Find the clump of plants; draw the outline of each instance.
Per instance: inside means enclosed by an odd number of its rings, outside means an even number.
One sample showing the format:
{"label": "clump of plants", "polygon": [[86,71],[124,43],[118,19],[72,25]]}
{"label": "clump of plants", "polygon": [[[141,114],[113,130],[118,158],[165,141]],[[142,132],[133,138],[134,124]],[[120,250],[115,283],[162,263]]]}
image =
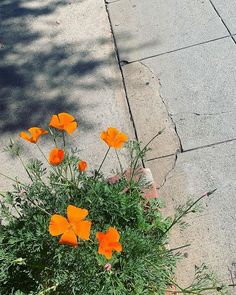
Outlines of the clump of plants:
{"label": "clump of plants", "polygon": [[[159,199],[146,200],[143,196],[143,189],[150,186],[142,176],[137,177],[139,164],[148,149],[148,144],[143,148],[135,141],[128,141],[128,137],[116,128],[109,128],[100,135],[107,147],[104,159],[97,170],[90,169],[85,160],[80,158],[79,150],[66,148],[66,136],[71,135],[77,127],[77,122],[71,114],[62,113],[52,116],[48,130],[33,126],[28,131],[19,133],[21,138],[35,145],[41,151],[47,165],[37,158],[24,163],[19,146],[12,141],[6,150],[19,159],[29,178],[29,183],[22,182],[17,178],[8,177],[1,170],[0,175],[10,178],[13,182],[13,190],[1,194],[1,212],[2,224],[0,228],[0,294],[9,294],[22,295],[27,294],[90,295],[109,294],[114,295],[137,294],[151,294],[164,295],[168,291],[174,293],[170,286],[176,286],[178,294],[209,294],[209,292],[225,294],[223,287],[218,285],[213,275],[208,273],[204,267],[197,269],[193,284],[187,288],[181,288],[175,281],[176,262],[180,257],[179,249],[167,249],[168,236],[174,225],[181,224],[183,217],[197,210],[197,204],[205,195],[178,208],[173,218],[165,218],[160,211],[161,205]],[[111,182],[101,172],[108,153],[115,151],[119,168],[117,181]],[[47,157],[38,144],[40,136],[51,136],[55,146]],[[130,153],[129,178],[121,163],[118,151],[124,144]],[[153,139],[160,135],[160,131]]]}

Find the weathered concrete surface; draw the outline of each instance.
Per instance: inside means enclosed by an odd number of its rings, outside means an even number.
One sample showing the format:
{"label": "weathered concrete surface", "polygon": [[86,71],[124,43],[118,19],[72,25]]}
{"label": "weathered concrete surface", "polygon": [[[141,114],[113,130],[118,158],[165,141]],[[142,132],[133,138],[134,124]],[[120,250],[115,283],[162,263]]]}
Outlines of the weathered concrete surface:
{"label": "weathered concrete surface", "polygon": [[[106,146],[99,138],[100,131],[110,126],[119,128],[130,136],[133,136],[120,73],[115,55],[113,42],[104,2],[103,0],[69,1],[65,0],[23,1],[16,0],[12,1],[2,0],[0,4],[0,17],[1,21],[0,32],[1,37],[0,60],[0,150],[5,145],[10,137],[15,138],[20,131],[33,126],[46,127],[52,114],[60,112],[68,112],[74,115],[79,123],[78,131],[72,137],[70,141],[81,150],[81,157],[87,160],[91,167],[99,164],[106,150]],[[23,177],[22,168],[16,161],[10,161],[5,154],[0,153],[0,171],[12,176],[17,174]],[[27,150],[27,156],[36,155],[37,148],[29,143],[23,143]],[[114,167],[114,162],[108,161],[103,167],[108,170]],[[1,176],[1,192],[9,185]],[[42,143],[43,150],[47,151],[54,143],[46,144]]]}
{"label": "weathered concrete surface", "polygon": [[116,38],[117,43],[121,60],[132,61],[148,57],[199,43],[229,35],[229,34],[208,0],[180,0],[150,0],[146,1],[134,0],[122,0],[108,5],[109,12],[111,17],[114,31],[116,35],[126,32],[131,36],[124,42],[121,38]]}
{"label": "weathered concrete surface", "polygon": [[186,150],[198,147],[236,138],[236,104],[235,100],[236,94],[236,73],[235,69],[236,61],[235,43],[229,38],[223,39],[178,51],[165,55],[145,60],[143,63],[150,68],[160,80],[162,86],[160,90],[162,97],[175,124],[182,143],[183,150]]}
{"label": "weathered concrete surface", "polygon": [[124,78],[126,82],[126,87],[130,105],[135,125],[139,140],[145,144],[149,142],[159,131],[163,130],[163,133],[150,144],[151,151],[148,152],[147,159],[174,154],[180,149],[180,143],[175,131],[175,127],[169,116],[164,103],[160,94],[160,90],[161,86],[159,81],[155,74],[150,71],[150,69],[141,63],[133,63],[123,67]]}
{"label": "weathered concrete surface", "polygon": [[[145,166],[151,169],[159,189],[159,195],[166,202],[167,208],[165,212],[168,216],[174,212],[174,207],[185,202],[190,194],[196,198],[209,190],[217,188],[217,192],[204,201],[205,211],[198,216],[189,217],[190,228],[181,233],[177,230],[172,234],[171,246],[175,248],[190,242],[192,246],[187,250],[188,257],[178,264],[177,278],[185,287],[192,279],[195,265],[206,262],[223,283],[236,284],[236,258],[235,254],[236,244],[235,232],[236,216],[235,196],[236,192],[236,105],[235,101],[236,93],[236,59],[235,44],[223,22],[232,29],[236,20],[231,18],[234,12],[234,1],[214,1],[218,14],[210,1],[167,0],[155,1],[121,0],[117,2],[109,4],[108,8],[118,48],[120,59],[124,61],[136,61],[122,66],[130,104],[137,132],[142,141],[146,137],[160,126],[165,125],[168,133],[156,141],[149,161],[145,161]],[[180,138],[182,153],[177,153],[175,137]],[[231,288],[230,294],[236,294],[235,289]],[[127,33],[128,38],[119,38]],[[174,154],[166,157],[169,151]],[[150,160],[153,156],[158,159]]]}
{"label": "weathered concrete surface", "polygon": [[216,9],[227,26],[231,33],[231,34],[235,34],[236,32],[236,18],[235,14],[236,10],[236,2],[233,0],[211,0]]}
{"label": "weathered concrete surface", "polygon": [[176,155],[171,155],[173,156],[169,156],[148,161],[145,162],[145,167],[149,168],[152,172],[154,179],[158,189],[165,185],[166,181],[166,180],[168,176],[174,168],[176,163]]}
{"label": "weathered concrete surface", "polygon": [[[235,155],[236,145],[236,141],[218,145],[211,147],[183,153],[178,155],[175,168],[168,174],[165,184],[159,191],[159,195],[165,202],[168,209],[165,214],[172,215],[174,207],[185,202],[190,195],[195,199],[210,190],[217,188],[217,191],[211,196],[205,199],[204,203],[204,210],[201,214],[191,215],[186,220],[191,226],[180,233],[177,229],[172,237],[171,247],[176,247],[191,243],[191,247],[183,251],[189,254],[179,265],[177,275],[179,282],[186,286],[192,278],[194,271],[194,266],[206,262],[213,271],[215,272],[222,282],[229,284],[233,284],[228,268],[233,270],[233,265],[236,261],[236,255],[235,251],[236,247],[235,225],[236,219],[235,215],[236,209],[235,194],[236,196],[236,159]],[[159,169],[159,160],[155,160],[150,163],[155,174]],[[236,280],[236,277],[234,277],[234,284]]]}

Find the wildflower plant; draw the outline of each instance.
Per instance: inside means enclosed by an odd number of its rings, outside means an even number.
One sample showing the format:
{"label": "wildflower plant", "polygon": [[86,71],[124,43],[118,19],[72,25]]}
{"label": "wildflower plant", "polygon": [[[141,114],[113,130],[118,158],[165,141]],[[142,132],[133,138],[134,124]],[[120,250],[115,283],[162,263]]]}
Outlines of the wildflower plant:
{"label": "wildflower plant", "polygon": [[[78,150],[65,148],[66,136],[70,136],[78,126],[74,117],[66,112],[52,116],[48,130],[37,127],[30,128],[29,133],[21,132],[20,137],[39,148],[46,163],[38,159],[32,159],[25,164],[14,141],[5,149],[20,160],[29,177],[30,182],[25,183],[16,178],[8,177],[0,171],[0,175],[10,178],[13,182],[13,190],[1,194],[0,215],[3,221],[0,230],[0,294],[24,295],[29,294],[87,295],[112,294],[117,295],[134,294],[150,294],[165,295],[170,285],[176,285],[179,294],[209,294],[204,292],[212,291],[224,294],[224,290],[211,275],[205,275],[198,269],[193,284],[186,289],[180,287],[175,281],[174,276],[179,250],[166,248],[170,231],[174,225],[179,224],[185,215],[194,212],[197,204],[204,196],[194,202],[189,201],[187,205],[178,208],[176,214],[172,219],[162,216],[159,199],[147,200],[143,197],[143,188],[147,185],[141,177],[137,179],[136,175],[140,162],[148,149],[148,144],[143,148],[135,141],[128,142],[128,137],[116,128],[109,128],[99,135],[108,148],[98,170],[92,171],[85,160],[80,158]],[[118,180],[112,184],[103,174],[102,167],[111,149],[115,150],[120,170]],[[130,153],[130,169],[128,177],[121,164],[118,152],[125,144]],[[38,143],[40,136],[51,136],[55,146],[48,155],[44,155]]]}

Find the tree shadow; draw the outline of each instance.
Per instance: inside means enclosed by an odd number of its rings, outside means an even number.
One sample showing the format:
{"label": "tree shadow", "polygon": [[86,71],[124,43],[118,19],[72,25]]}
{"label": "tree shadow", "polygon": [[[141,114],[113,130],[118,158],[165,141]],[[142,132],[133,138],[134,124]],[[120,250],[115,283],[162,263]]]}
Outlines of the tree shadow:
{"label": "tree shadow", "polygon": [[[41,1],[27,0],[0,0],[0,17],[1,21],[0,32],[0,130],[1,134],[17,132],[23,129],[27,129],[32,126],[42,126],[47,122],[52,114],[60,112],[68,112],[74,114],[80,113],[85,106],[81,101],[87,95],[86,111],[96,106],[91,98],[96,96],[100,92],[107,88],[114,88],[120,85],[116,75],[111,75],[109,70],[114,64],[115,59],[111,35],[108,39],[103,37],[80,39],[79,42],[66,37],[63,39],[59,33],[63,28],[57,19],[57,11],[63,7],[72,4],[67,0],[45,0]],[[79,125],[84,129],[93,129],[93,124],[81,116]],[[132,36],[122,33],[119,37],[126,40]],[[107,50],[107,54],[98,54],[98,48]],[[42,30],[41,27],[45,21],[47,22]],[[49,26],[55,27],[52,31]]]}

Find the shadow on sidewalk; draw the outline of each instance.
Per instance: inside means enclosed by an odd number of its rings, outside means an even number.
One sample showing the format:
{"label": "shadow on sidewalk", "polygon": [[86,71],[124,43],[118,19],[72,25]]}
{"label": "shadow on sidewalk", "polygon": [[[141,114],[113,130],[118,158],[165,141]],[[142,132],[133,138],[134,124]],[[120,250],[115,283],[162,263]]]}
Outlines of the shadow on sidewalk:
{"label": "shadow on sidewalk", "polygon": [[[0,113],[0,133],[13,133],[23,129],[27,129],[32,126],[43,126],[52,114],[64,111],[74,114],[82,111],[84,107],[81,103],[81,97],[85,97],[88,92],[95,96],[103,89],[117,87],[119,84],[115,75],[111,75],[109,68],[114,64],[115,58],[113,50],[107,50],[108,55],[98,54],[99,48],[103,50],[109,48],[109,44],[113,42],[111,38],[100,38],[75,41],[70,38],[60,38],[60,24],[57,20],[57,10],[70,5],[70,0],[46,0],[42,1],[16,0],[1,0],[0,5]],[[80,118],[80,126],[84,129],[93,129],[92,124],[86,119]],[[86,110],[96,107],[92,100],[88,100]],[[127,39],[132,37],[125,33],[119,38]],[[45,17],[48,22],[45,26]],[[91,98],[91,94],[87,97]]]}

